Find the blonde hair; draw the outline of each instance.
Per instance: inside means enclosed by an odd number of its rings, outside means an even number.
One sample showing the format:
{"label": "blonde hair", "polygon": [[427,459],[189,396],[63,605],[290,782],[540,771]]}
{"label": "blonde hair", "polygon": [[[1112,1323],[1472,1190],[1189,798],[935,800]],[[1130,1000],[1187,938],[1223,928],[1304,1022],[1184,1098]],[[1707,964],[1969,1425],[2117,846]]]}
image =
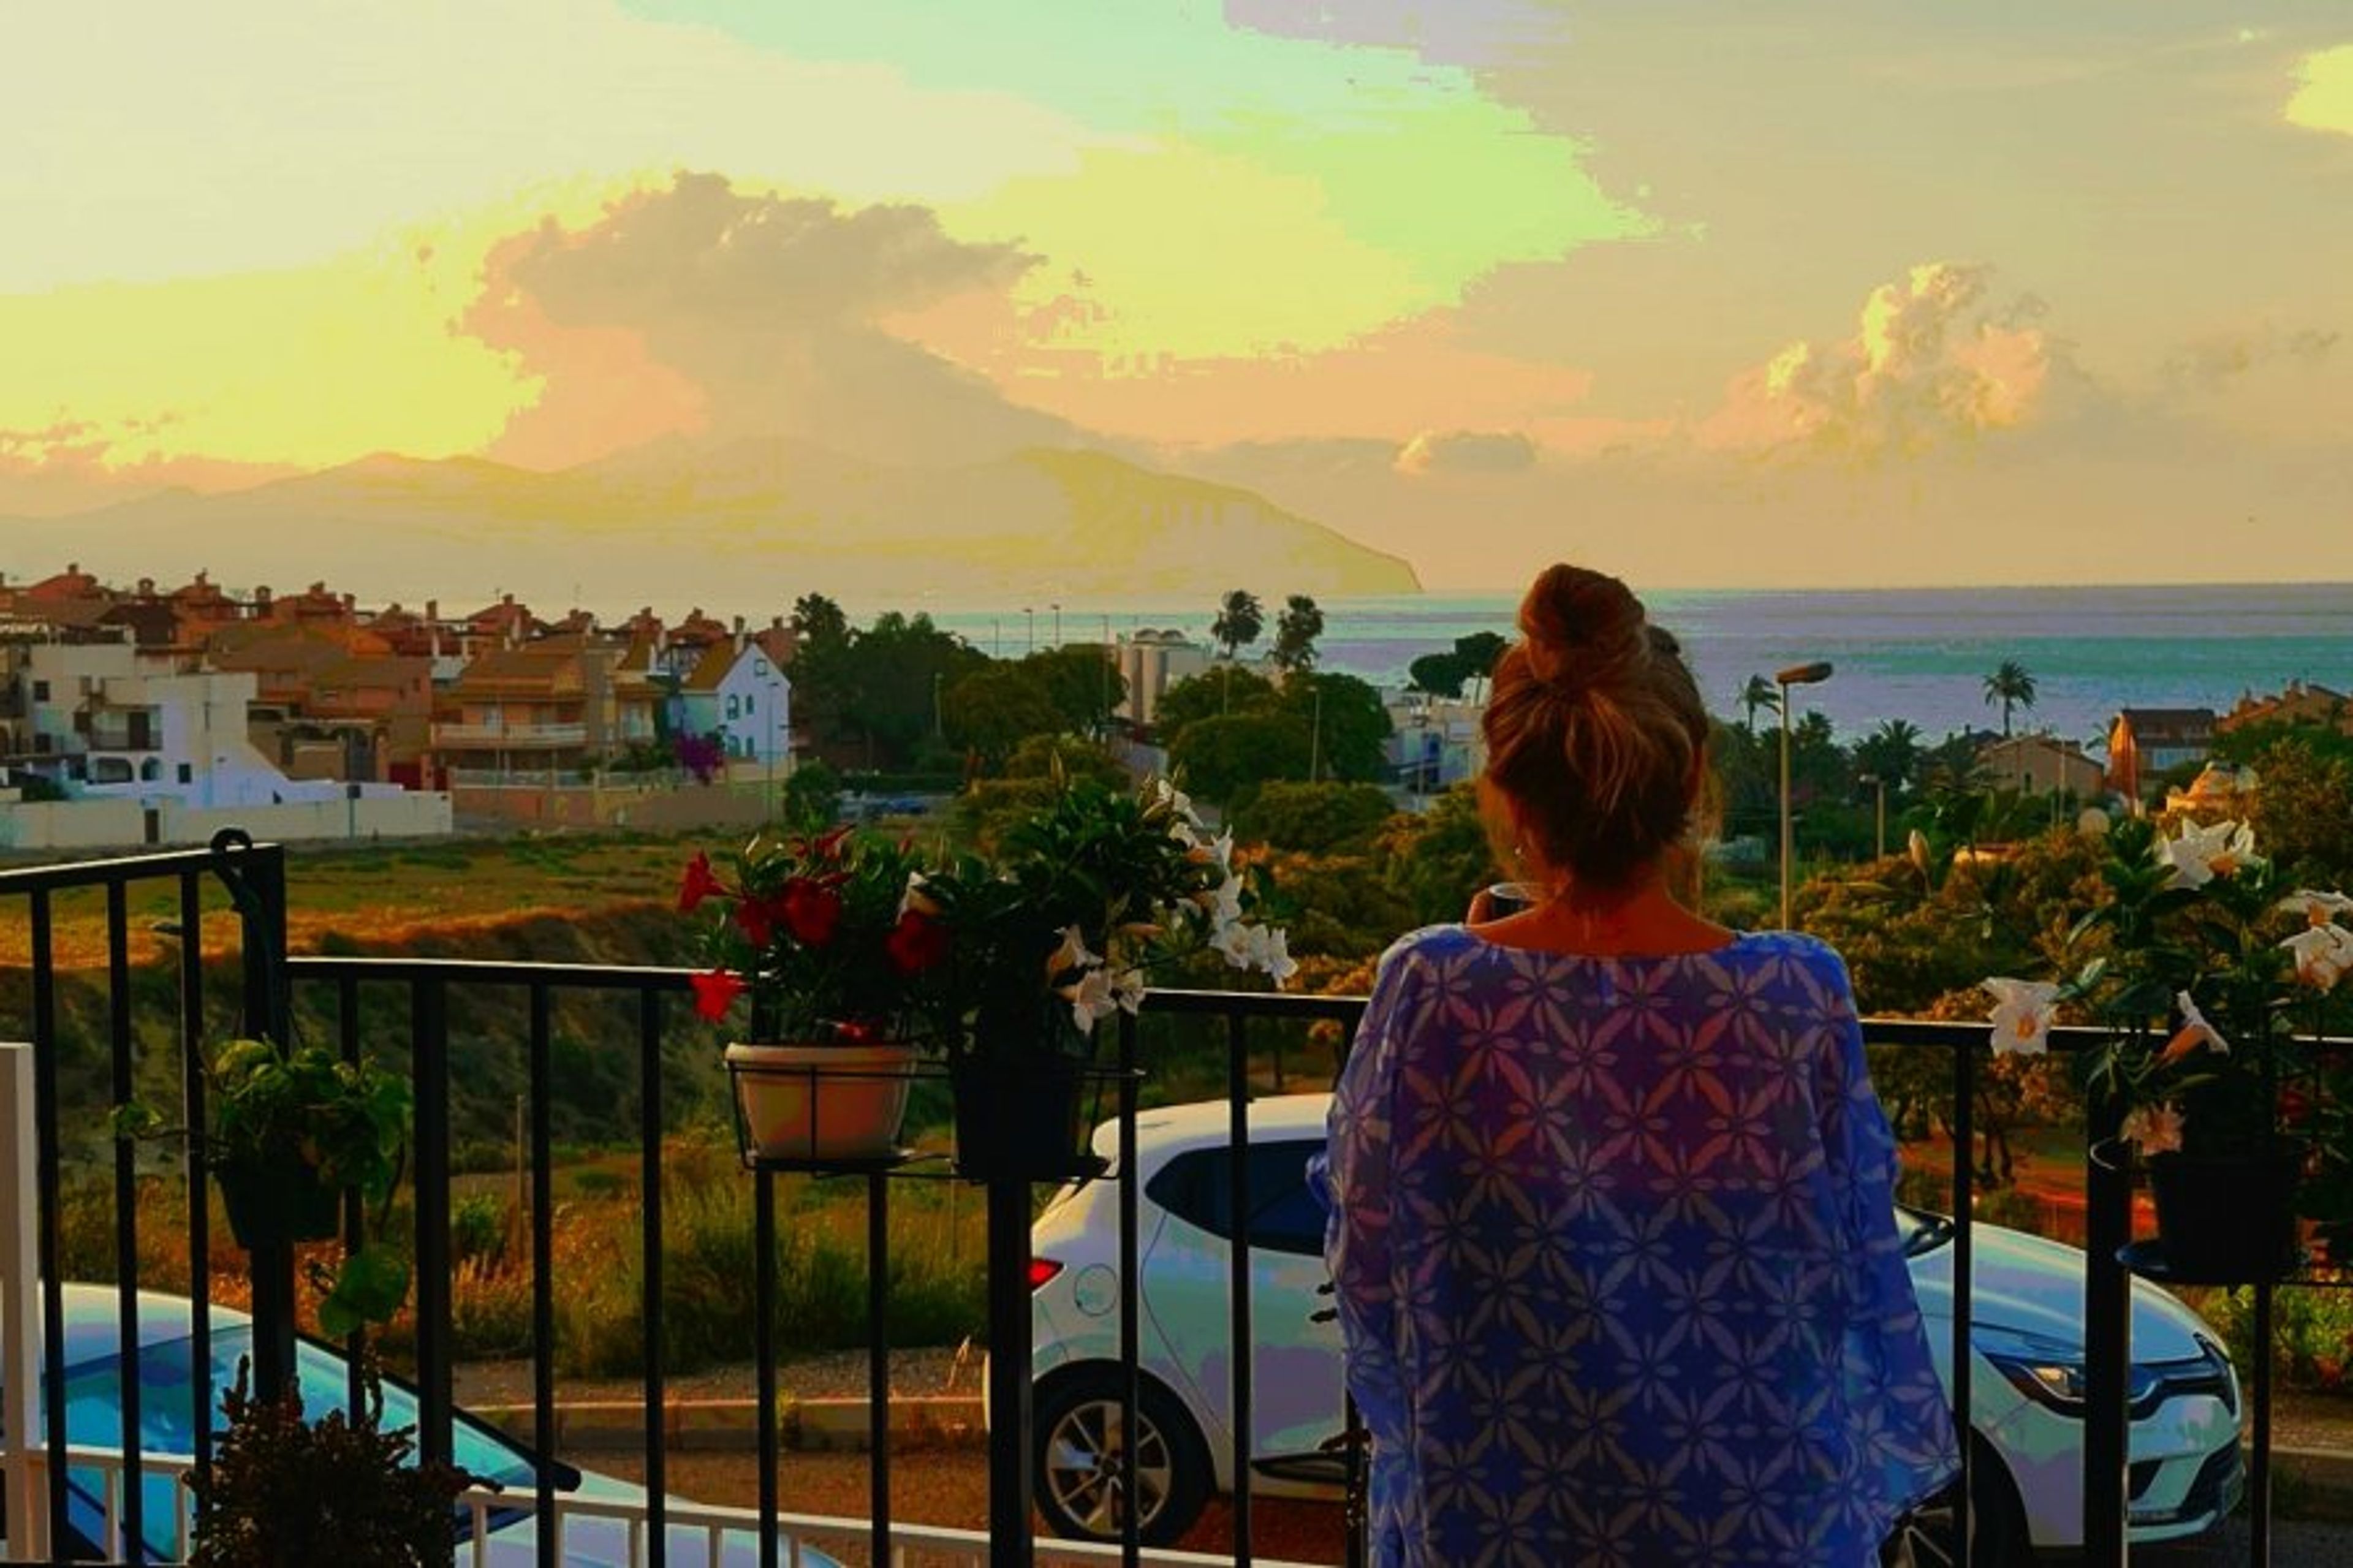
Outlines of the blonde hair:
{"label": "blonde hair", "polygon": [[1498,658],[1482,727],[1488,752],[1482,797],[1509,803],[1511,824],[1490,823],[1525,845],[1545,867],[1583,890],[1604,893],[1623,889],[1667,859],[1690,834],[1710,726],[1704,702],[1674,637],[1650,624],[1641,601],[1615,576],[1556,563],[1537,576],[1517,615],[1522,637]]}

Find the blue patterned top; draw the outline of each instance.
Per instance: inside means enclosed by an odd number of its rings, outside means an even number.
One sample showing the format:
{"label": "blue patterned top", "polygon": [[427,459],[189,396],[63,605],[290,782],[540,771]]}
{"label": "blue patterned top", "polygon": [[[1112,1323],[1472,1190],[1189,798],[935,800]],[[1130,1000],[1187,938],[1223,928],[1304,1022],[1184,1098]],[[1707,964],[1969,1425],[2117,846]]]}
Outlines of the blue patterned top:
{"label": "blue patterned top", "polygon": [[1895,1144],[1869,1082],[1846,970],[1828,946],[1788,932],[1742,936],[1715,952],[1656,957],[1590,957],[1507,948],[1451,925],[1409,934],[1388,951],[1330,1112],[1328,1153],[1312,1173],[1332,1211],[1326,1242],[1347,1350],[1347,1382],[1374,1440],[1369,1505],[1376,1564],[1867,1564],[1900,1515],[1956,1471],[1954,1427],[1908,1276],[1893,1208]]}

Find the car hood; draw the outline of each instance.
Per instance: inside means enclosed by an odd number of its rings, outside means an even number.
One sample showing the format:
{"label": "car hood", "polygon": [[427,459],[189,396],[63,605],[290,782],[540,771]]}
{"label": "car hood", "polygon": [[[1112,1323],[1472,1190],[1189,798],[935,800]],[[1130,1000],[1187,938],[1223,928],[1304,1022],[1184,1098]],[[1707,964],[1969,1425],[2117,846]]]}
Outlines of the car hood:
{"label": "car hood", "polygon": [[[2084,1253],[2077,1248],[1988,1223],[1972,1226],[1971,1315],[1973,1323],[1999,1326],[2079,1347],[2083,1342]],[[2199,1336],[2219,1343],[2221,1336],[2179,1300],[2151,1284],[2137,1279],[2133,1281],[2131,1334],[2133,1360],[2142,1363],[2189,1360],[2202,1355]],[[1940,1324],[1951,1321],[1954,1245],[1950,1238],[1912,1259],[1911,1273],[1924,1315]]]}

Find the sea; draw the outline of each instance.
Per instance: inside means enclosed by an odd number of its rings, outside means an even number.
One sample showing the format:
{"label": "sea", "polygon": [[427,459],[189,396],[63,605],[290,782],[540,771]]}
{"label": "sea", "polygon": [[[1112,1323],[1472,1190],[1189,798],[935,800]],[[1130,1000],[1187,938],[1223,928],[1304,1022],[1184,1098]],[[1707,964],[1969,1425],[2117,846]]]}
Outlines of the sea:
{"label": "sea", "polygon": [[[1850,742],[1892,718],[1908,719],[1931,742],[1957,731],[2000,728],[2000,709],[1985,699],[1985,679],[2004,660],[2017,660],[2035,681],[2034,704],[2013,711],[2011,727],[2102,748],[2117,710],[2129,707],[2204,707],[2224,713],[2244,695],[2276,692],[2294,680],[2353,693],[2353,584],[2135,586],[2056,586],[1812,591],[1664,590],[1645,595],[1652,620],[1678,635],[1713,710],[1737,718],[1739,694],[1750,678],[1819,660],[1832,666],[1828,680],[1792,689],[1794,715],[1818,710]],[[1319,600],[1325,620],[1319,665],[1387,687],[1403,686],[1411,661],[1478,630],[1513,636],[1516,595],[1428,595]],[[932,612],[934,621],[997,658],[1062,640],[1095,643],[1145,628],[1180,631],[1207,643],[1215,604],[1176,605],[1061,605]],[[1275,603],[1259,649],[1271,643]]]}

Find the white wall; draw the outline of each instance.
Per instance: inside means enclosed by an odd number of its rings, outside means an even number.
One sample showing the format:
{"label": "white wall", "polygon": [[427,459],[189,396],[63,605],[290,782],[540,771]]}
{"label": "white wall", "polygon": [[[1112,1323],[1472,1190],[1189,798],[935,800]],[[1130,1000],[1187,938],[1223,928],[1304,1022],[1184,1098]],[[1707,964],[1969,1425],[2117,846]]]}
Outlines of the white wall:
{"label": "white wall", "polygon": [[144,840],[144,812],[135,800],[0,803],[0,848],[48,850],[100,848],[139,846]]}

